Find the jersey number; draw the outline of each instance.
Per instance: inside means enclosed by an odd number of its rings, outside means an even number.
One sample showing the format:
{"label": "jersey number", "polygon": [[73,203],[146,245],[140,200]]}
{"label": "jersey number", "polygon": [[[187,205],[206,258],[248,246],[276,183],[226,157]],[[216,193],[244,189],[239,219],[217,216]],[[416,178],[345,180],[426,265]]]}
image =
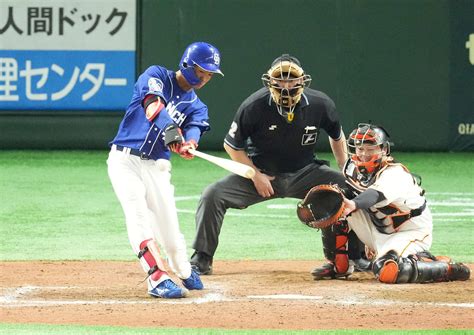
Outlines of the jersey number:
{"label": "jersey number", "polygon": [[228,133],[230,137],[235,138],[235,134],[237,130],[238,126],[236,122],[232,122],[232,124],[231,125]]}

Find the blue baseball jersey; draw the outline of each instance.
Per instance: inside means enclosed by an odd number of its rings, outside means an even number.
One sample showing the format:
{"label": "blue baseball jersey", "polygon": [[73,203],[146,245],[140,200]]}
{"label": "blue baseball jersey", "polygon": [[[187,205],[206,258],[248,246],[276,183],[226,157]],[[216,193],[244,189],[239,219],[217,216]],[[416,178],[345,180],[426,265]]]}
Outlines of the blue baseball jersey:
{"label": "blue baseball jersey", "polygon": [[[207,106],[199,99],[193,89],[185,91],[180,88],[176,79],[176,73],[160,66],[151,66],[144,73],[140,75],[134,87],[134,92],[130,103],[127,108],[126,113],[119,127],[118,133],[110,143],[134,149],[138,149],[152,159],[170,159],[170,152],[164,144],[164,129],[173,122],[181,128],[186,141],[193,139],[198,142],[203,132],[210,130]],[[143,104],[144,98],[149,95],[156,95],[161,98],[165,106],[154,120],[148,121]]]}

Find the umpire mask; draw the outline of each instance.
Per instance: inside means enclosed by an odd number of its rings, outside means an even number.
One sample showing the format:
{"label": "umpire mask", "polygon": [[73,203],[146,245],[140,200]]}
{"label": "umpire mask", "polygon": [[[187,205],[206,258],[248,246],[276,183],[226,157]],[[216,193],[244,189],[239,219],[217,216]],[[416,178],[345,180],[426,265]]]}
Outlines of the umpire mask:
{"label": "umpire mask", "polygon": [[300,99],[305,87],[309,87],[311,80],[311,76],[304,73],[304,72],[298,59],[288,54],[283,54],[283,55],[274,60],[269,70],[264,74],[262,76],[263,85],[269,89],[273,100],[276,103],[279,114],[290,124],[294,118],[294,110]]}

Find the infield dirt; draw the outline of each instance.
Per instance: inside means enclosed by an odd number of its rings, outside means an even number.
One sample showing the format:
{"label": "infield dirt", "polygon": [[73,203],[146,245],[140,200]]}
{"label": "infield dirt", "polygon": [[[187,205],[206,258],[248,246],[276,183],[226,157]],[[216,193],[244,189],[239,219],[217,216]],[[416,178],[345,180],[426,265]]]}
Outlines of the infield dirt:
{"label": "infield dirt", "polygon": [[311,269],[322,262],[302,261],[215,261],[213,275],[202,277],[206,289],[202,291],[191,291],[187,298],[176,300],[154,299],[147,296],[143,273],[137,262],[77,261],[67,262],[4,262],[0,263],[0,322],[128,326],[137,327],[175,327],[198,328],[253,329],[474,329],[474,281],[422,284],[389,285],[378,283],[370,273],[356,273],[348,279],[313,281],[310,273]]}

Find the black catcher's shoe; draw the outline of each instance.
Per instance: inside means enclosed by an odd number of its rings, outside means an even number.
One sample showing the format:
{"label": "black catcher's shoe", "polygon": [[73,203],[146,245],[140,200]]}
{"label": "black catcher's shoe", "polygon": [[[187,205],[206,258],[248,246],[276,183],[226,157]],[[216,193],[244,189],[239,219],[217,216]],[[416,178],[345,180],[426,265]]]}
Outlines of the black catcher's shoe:
{"label": "black catcher's shoe", "polygon": [[359,258],[361,259],[357,259],[353,260],[355,273],[356,272],[372,272],[372,262],[364,258]]}
{"label": "black catcher's shoe", "polygon": [[338,273],[336,272],[334,264],[330,262],[326,263],[320,267],[315,268],[311,273],[313,277],[314,280],[335,279],[344,277],[346,278],[350,276],[354,271],[354,265],[350,264],[348,270],[344,273]]}
{"label": "black catcher's shoe", "polygon": [[203,275],[211,275],[212,273],[212,267],[213,257],[206,254],[206,253],[199,251],[195,251],[191,257],[190,261],[192,269],[194,269],[198,274]]}
{"label": "black catcher's shoe", "polygon": [[465,281],[469,279],[470,277],[470,271],[469,267],[462,263],[449,263],[448,274],[448,280],[453,281]]}

